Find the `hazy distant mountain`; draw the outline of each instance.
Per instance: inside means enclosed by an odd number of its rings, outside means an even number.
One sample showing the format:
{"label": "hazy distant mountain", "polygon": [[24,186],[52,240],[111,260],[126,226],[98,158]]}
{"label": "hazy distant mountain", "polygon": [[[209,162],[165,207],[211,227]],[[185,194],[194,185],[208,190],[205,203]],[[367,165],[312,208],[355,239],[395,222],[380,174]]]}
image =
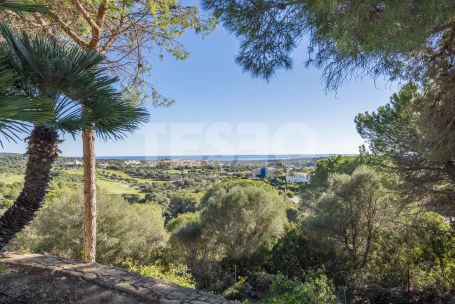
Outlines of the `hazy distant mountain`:
{"label": "hazy distant mountain", "polygon": [[23,154],[17,153],[1,152],[0,151],[0,156],[19,156]]}
{"label": "hazy distant mountain", "polygon": [[203,155],[163,156],[97,156],[97,159],[134,160],[202,160],[225,161],[256,161],[279,160],[306,159],[324,158],[336,155],[334,154],[279,154],[275,155],[274,154],[270,155]]}

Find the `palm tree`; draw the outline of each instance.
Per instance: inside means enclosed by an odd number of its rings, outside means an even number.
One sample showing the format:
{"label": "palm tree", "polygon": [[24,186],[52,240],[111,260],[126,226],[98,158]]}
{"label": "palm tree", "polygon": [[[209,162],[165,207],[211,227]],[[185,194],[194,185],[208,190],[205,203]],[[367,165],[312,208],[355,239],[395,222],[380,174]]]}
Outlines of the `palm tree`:
{"label": "palm tree", "polygon": [[86,52],[77,46],[69,44],[58,44],[46,38],[30,39],[26,34],[16,35],[5,26],[0,26],[0,32],[4,40],[0,45],[0,66],[8,67],[18,75],[16,81],[2,85],[9,91],[15,91],[17,95],[21,94],[30,96],[31,100],[47,100],[47,107],[51,110],[52,118],[35,124],[28,140],[28,158],[23,189],[13,206],[0,218],[0,249],[4,249],[9,242],[33,217],[42,204],[51,178],[50,171],[59,151],[57,146],[61,141],[61,133],[68,133],[72,135],[87,129],[93,129],[102,139],[121,139],[126,134],[133,131],[148,118],[147,112],[142,108],[130,105],[114,87],[116,79],[107,76],[105,71],[99,65],[103,58],[95,52]]}
{"label": "palm tree", "polygon": [[[49,118],[51,114],[46,107],[47,102],[41,98],[32,97],[22,94],[16,90],[10,90],[10,84],[14,82],[18,75],[12,70],[5,66],[0,66],[0,135],[8,141],[15,141],[19,138],[18,134],[27,131],[28,123],[42,121]],[[26,12],[39,12],[44,13],[50,11],[50,7],[45,5],[30,4],[18,1],[4,0],[0,0],[0,11],[5,10],[10,10],[17,13]],[[0,144],[3,148],[3,142],[0,136]]]}

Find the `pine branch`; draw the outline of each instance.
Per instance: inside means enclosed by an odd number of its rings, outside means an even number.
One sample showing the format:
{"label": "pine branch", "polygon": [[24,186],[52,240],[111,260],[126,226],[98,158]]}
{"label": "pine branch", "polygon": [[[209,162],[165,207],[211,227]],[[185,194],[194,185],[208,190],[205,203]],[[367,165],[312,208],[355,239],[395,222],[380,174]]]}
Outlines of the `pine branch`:
{"label": "pine branch", "polygon": [[[78,10],[79,10],[84,18],[89,24],[92,28],[94,30],[100,31],[100,27],[90,15],[86,9],[84,8],[79,0],[73,0],[73,2]],[[101,8],[101,5],[100,6]]]}
{"label": "pine branch", "polygon": [[44,30],[47,36],[49,36],[53,41],[57,41],[57,39],[55,35],[52,30],[46,22],[41,16],[40,14],[36,13],[32,13],[32,15],[34,18],[38,23]]}
{"label": "pine branch", "polygon": [[72,30],[70,26],[65,23],[57,14],[53,13],[49,13],[49,15],[53,20],[57,22],[61,29],[80,46],[84,48],[88,48],[89,44],[82,38]]}

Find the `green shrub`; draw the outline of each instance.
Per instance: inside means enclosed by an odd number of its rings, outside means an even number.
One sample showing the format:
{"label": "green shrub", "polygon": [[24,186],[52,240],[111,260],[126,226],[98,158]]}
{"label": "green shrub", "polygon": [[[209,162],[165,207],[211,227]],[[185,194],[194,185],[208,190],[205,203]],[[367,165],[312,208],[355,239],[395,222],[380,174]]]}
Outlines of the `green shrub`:
{"label": "green shrub", "polygon": [[189,212],[180,215],[177,217],[169,221],[166,225],[166,229],[171,232],[172,232],[177,229],[179,229],[188,223],[193,222],[199,222],[199,220],[200,214],[196,212],[194,213]]}
{"label": "green shrub", "polygon": [[197,210],[198,200],[198,196],[194,194],[190,193],[178,193],[173,195],[172,196],[168,207],[168,211],[170,215],[170,218],[175,218],[181,214],[189,212],[194,212]]}
{"label": "green shrub", "polygon": [[239,179],[235,179],[219,183],[209,189],[204,195],[201,200],[200,205],[201,209],[207,205],[208,201],[217,191],[222,190],[228,191],[232,188],[236,187],[247,188],[251,188],[262,189],[270,193],[275,193],[276,191],[274,187],[267,183],[261,180]]}
{"label": "green shrub", "polygon": [[238,281],[228,288],[223,292],[223,296],[227,298],[228,299],[233,299],[231,300],[244,298],[244,290],[247,279],[246,277],[240,277]]}
{"label": "green shrub", "polygon": [[[276,190],[262,182],[253,182],[242,183],[236,182],[219,184],[209,191],[210,195],[205,196],[206,201],[200,213],[190,213],[184,214],[169,222],[166,227],[171,233],[171,245],[173,249],[191,269],[199,288],[209,288],[220,281],[227,287],[233,283],[229,275],[225,275],[226,268],[234,265],[238,266],[238,275],[246,275],[249,268],[256,268],[264,260],[264,256],[273,246],[282,235],[287,222],[285,209],[286,203],[283,197],[278,195]],[[261,185],[255,188],[253,184]],[[220,186],[226,184],[226,189]]]}
{"label": "green shrub", "polygon": [[[127,258],[131,258],[142,263],[147,263],[154,260],[154,254],[163,247],[167,238],[167,234],[164,228],[164,220],[161,214],[161,208],[155,205],[143,204],[128,204],[119,195],[109,195],[100,191],[97,197],[98,216],[97,221],[98,226],[97,235],[97,260],[104,264],[115,264]],[[73,258],[81,258],[83,234],[83,212],[82,195],[78,192],[65,192],[50,201],[48,201],[28,227],[19,235],[14,245],[16,250],[21,250]]]}
{"label": "green shrub", "polygon": [[381,233],[378,243],[381,249],[375,256],[370,271],[372,278],[380,281],[382,287],[389,288],[396,286],[404,286],[414,290],[435,290],[440,293],[449,292],[455,288],[455,236],[452,228],[443,217],[435,213],[416,208],[411,210],[414,215],[403,218],[403,225],[398,225]]}
{"label": "green shrub", "polygon": [[270,295],[259,303],[263,304],[336,304],[340,303],[334,294],[334,289],[332,284],[326,276],[320,272],[313,273],[309,272],[306,276],[305,282],[289,279],[281,274],[276,275],[273,280],[270,290]]}
{"label": "green shrub", "polygon": [[208,244],[214,244],[216,248],[210,248],[210,250],[221,252],[220,257],[225,257],[233,261],[244,261],[259,253],[265,249],[270,249],[283,234],[284,228],[287,223],[285,210],[286,206],[284,199],[277,194],[276,190],[270,191],[261,187],[245,186],[235,186],[231,188],[220,189],[212,193],[207,199],[206,205],[201,211],[201,224],[203,232],[203,238],[206,239]]}
{"label": "green shrub", "polygon": [[130,271],[136,272],[143,276],[146,276],[154,278],[163,279],[186,287],[195,288],[195,283],[194,279],[186,265],[172,263],[165,265],[159,261],[156,261],[152,264],[146,265],[142,265],[135,263],[130,259],[122,263],[124,267],[128,268],[129,272]]}

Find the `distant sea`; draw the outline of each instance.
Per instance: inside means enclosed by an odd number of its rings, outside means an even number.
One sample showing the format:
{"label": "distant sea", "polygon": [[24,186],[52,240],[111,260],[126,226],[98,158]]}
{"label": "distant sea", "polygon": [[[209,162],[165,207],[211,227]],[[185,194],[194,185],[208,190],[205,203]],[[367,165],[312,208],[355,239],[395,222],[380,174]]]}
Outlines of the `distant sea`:
{"label": "distant sea", "polygon": [[337,154],[290,154],[288,155],[197,155],[175,156],[98,156],[97,159],[101,159],[126,160],[189,160],[201,160],[224,161],[263,161],[280,160],[305,159],[320,158],[329,157]]}

